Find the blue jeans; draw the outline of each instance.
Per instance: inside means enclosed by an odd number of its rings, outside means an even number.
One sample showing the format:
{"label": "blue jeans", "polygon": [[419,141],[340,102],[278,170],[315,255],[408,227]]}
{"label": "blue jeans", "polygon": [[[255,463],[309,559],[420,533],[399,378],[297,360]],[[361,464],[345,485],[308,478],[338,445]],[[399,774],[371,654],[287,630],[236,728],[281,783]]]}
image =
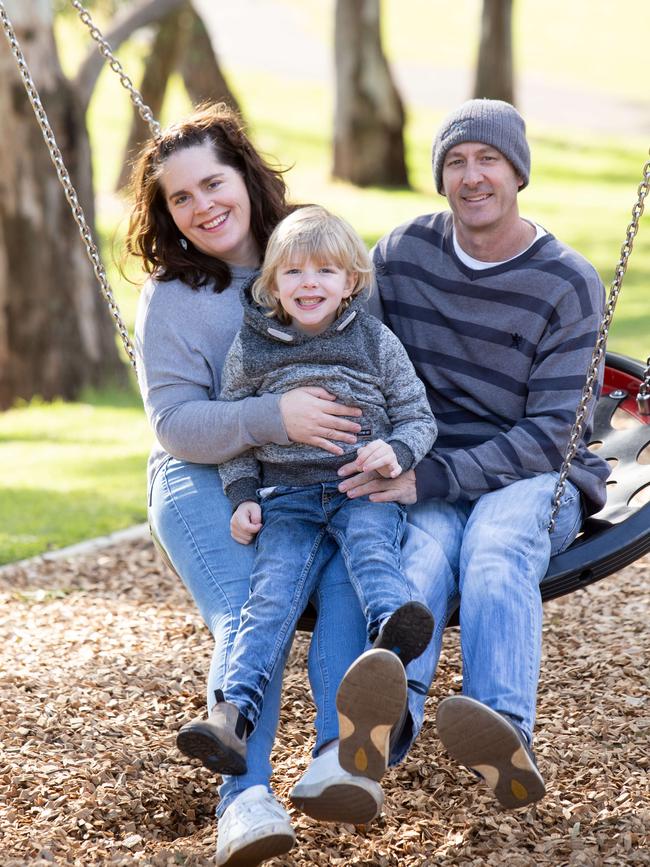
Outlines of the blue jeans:
{"label": "blue jeans", "polygon": [[351,499],[337,490],[338,481],[300,487],[278,486],[262,500],[262,528],[256,539],[256,557],[251,578],[251,595],[242,610],[241,625],[235,641],[223,690],[225,698],[236,705],[253,726],[257,724],[267,687],[281,668],[298,619],[319,580],[318,564],[323,542],[331,536],[338,545],[366,619],[368,639],[373,640],[385,620],[401,605],[413,598],[410,585],[401,570],[401,544],[406,522],[405,508],[395,503],[373,503],[366,497]]}
{"label": "blue jeans", "polygon": [[[539,584],[548,569],[550,557],[568,547],[580,530],[582,515],[579,491],[568,481],[553,534],[548,535],[548,527],[557,473],[549,473],[515,483],[482,496],[478,501],[450,503],[436,499],[409,506],[409,521],[403,555],[404,567],[434,615],[435,632],[431,643],[423,655],[409,665],[409,678],[425,684],[432,683],[440,653],[444,628],[453,612],[460,604],[460,634],[463,665],[463,693],[516,720],[528,738],[532,738],[541,655],[542,605]],[[409,719],[391,755],[393,764],[402,759],[422,726],[425,696],[409,689]]]}
{"label": "blue jeans", "polygon": [[[229,528],[231,510],[215,467],[169,459],[159,469],[153,482],[150,500],[150,519],[154,530],[187,588],[214,638],[214,647],[207,685],[207,701],[210,709],[215,701],[215,690],[222,688],[239,622],[241,608],[248,598],[254,554],[253,546],[240,545],[232,539]],[[309,652],[308,673],[317,710],[315,751],[339,735],[334,696],[345,670],[364,648],[365,624],[344,564],[332,541],[325,540],[318,567],[322,569],[321,581],[310,600],[317,610],[317,620]],[[220,789],[220,802],[217,812],[220,816],[235,796],[250,786],[263,783],[268,789],[271,772],[270,756],[279,717],[283,659],[266,691],[266,701],[256,729],[248,742],[248,772],[241,776],[225,776]]]}

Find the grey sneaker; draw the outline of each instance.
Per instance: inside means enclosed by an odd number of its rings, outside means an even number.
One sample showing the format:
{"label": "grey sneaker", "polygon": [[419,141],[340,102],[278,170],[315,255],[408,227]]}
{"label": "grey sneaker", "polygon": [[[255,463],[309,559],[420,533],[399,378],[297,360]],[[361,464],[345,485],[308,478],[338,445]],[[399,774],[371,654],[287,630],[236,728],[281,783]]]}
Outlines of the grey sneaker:
{"label": "grey sneaker", "polygon": [[401,724],[406,709],[407,693],[407,682],[405,670],[398,656],[390,650],[374,648],[365,652],[353,662],[345,674],[337,692],[336,700],[339,722],[339,744],[338,757],[341,767],[353,775],[359,775],[379,782],[387,769],[390,751],[390,735],[394,727]]}
{"label": "grey sneaker", "polygon": [[508,718],[476,700],[466,696],[451,696],[440,703],[437,713],[437,726],[439,737],[450,755],[457,761],[482,777],[494,792],[501,805],[509,809],[525,806],[541,799],[545,794],[545,785],[536,763],[533,753],[523,732]]}
{"label": "grey sneaker", "polygon": [[235,705],[224,700],[223,694],[219,689],[216,693],[217,701],[207,720],[196,719],[186,724],[179,730],[176,740],[177,746],[181,752],[190,757],[199,759],[205,767],[214,772],[232,775],[240,775],[246,773],[247,767],[246,758],[247,750],[246,743],[248,722]]}
{"label": "grey sneaker", "polygon": [[351,774],[342,768],[338,760],[338,752],[336,748],[332,748],[313,759],[306,771],[291,791],[289,797],[296,808],[317,820],[327,822],[341,822],[357,825],[368,824],[380,813],[384,800],[382,788],[377,782],[358,775]]}
{"label": "grey sneaker", "polygon": [[411,601],[401,606],[391,614],[389,618],[385,621],[372,647],[390,650],[398,656],[405,668],[414,659],[420,656],[430,643],[433,634],[434,624],[434,619],[429,609],[419,602]]}
{"label": "grey sneaker", "polygon": [[257,785],[248,788],[235,798],[218,821],[218,830],[216,860],[217,867],[255,867],[267,860],[286,853],[291,849],[295,841],[295,835],[286,811],[264,785]]}

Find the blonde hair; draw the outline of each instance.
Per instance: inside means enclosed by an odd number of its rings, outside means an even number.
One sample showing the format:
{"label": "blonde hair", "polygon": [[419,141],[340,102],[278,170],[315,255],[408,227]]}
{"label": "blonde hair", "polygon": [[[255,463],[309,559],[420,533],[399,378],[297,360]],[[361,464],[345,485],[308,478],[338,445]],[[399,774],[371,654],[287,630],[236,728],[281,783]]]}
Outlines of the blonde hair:
{"label": "blonde hair", "polygon": [[267,315],[274,317],[285,324],[290,324],[291,319],[273,293],[276,289],[276,275],[278,268],[290,262],[302,262],[312,258],[316,263],[332,264],[356,276],[355,284],[349,297],[342,300],[337,311],[337,318],[347,308],[352,298],[366,290],[371,293],[373,284],[373,266],[364,243],[354,229],[343,219],[331,213],[321,206],[309,205],[297,209],[281,221],[275,228],[268,241],[261,274],[252,286],[251,293],[256,304],[269,308]]}

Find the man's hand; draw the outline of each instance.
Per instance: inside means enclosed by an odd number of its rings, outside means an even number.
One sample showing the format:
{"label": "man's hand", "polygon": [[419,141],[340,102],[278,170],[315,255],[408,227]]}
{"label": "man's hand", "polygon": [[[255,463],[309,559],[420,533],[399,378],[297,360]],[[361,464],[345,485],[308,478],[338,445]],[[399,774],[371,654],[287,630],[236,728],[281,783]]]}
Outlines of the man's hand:
{"label": "man's hand", "polygon": [[260,505],[256,502],[252,501],[243,501],[236,509],[231,518],[230,524],[231,534],[234,540],[242,544],[246,545],[250,543],[262,527],[262,514]]}
{"label": "man's hand", "polygon": [[336,397],[320,387],[302,387],[286,392],[280,399],[280,408],[283,422],[290,440],[318,447],[335,455],[343,455],[343,449],[332,440],[353,444],[357,441],[356,435],[361,429],[360,425],[343,416],[361,416],[361,409],[342,405],[336,402]]}
{"label": "man's hand", "polygon": [[339,469],[338,475],[350,477],[338,485],[338,489],[346,494],[351,498],[367,495],[372,502],[398,502],[405,506],[417,502],[417,496],[414,470],[409,470],[394,479],[388,479],[377,476],[375,472],[364,473],[357,473],[356,461],[345,465]]}
{"label": "man's hand", "polygon": [[358,472],[366,473],[374,471],[384,478],[393,479],[400,475],[402,470],[392,447],[383,440],[378,439],[357,450],[357,459],[355,463]]}

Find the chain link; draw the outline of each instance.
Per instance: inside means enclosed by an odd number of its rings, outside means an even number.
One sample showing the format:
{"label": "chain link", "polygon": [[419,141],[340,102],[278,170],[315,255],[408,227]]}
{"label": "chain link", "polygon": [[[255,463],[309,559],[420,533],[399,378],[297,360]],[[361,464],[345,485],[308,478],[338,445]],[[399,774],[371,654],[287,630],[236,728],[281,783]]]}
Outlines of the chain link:
{"label": "chain link", "polygon": [[[599,366],[605,352],[605,347],[612,319],[634,242],[639,226],[639,222],[644,210],[644,201],[650,190],[650,159],[642,169],[643,178],[637,189],[637,200],[632,210],[632,220],[628,226],[608,298],[581,398],[568,442],[564,458],[554,492],[549,532],[553,531],[571,465],[584,431],[589,403],[592,399]],[[650,357],[639,395],[650,395]]]}
{"label": "chain link", "polygon": [[146,122],[154,139],[158,140],[162,138],[161,126],[155,119],[151,110],[144,101],[142,96],[126,73],[99,29],[94,23],[90,14],[79,0],[70,0],[71,4],[77,11],[82,22],[88,29],[93,40],[97,43],[100,53],[108,60],[111,70],[118,75],[121,84],[128,92],[132,102],[144,122]]}
{"label": "chain link", "polygon": [[45,112],[14,31],[5,9],[4,4],[0,1],[0,18],[4,32],[17,63],[19,71],[58,176],[62,185],[90,261],[104,297],[108,305],[128,358],[135,369],[136,366],[135,351],[108,282],[98,251],[64,162]]}

